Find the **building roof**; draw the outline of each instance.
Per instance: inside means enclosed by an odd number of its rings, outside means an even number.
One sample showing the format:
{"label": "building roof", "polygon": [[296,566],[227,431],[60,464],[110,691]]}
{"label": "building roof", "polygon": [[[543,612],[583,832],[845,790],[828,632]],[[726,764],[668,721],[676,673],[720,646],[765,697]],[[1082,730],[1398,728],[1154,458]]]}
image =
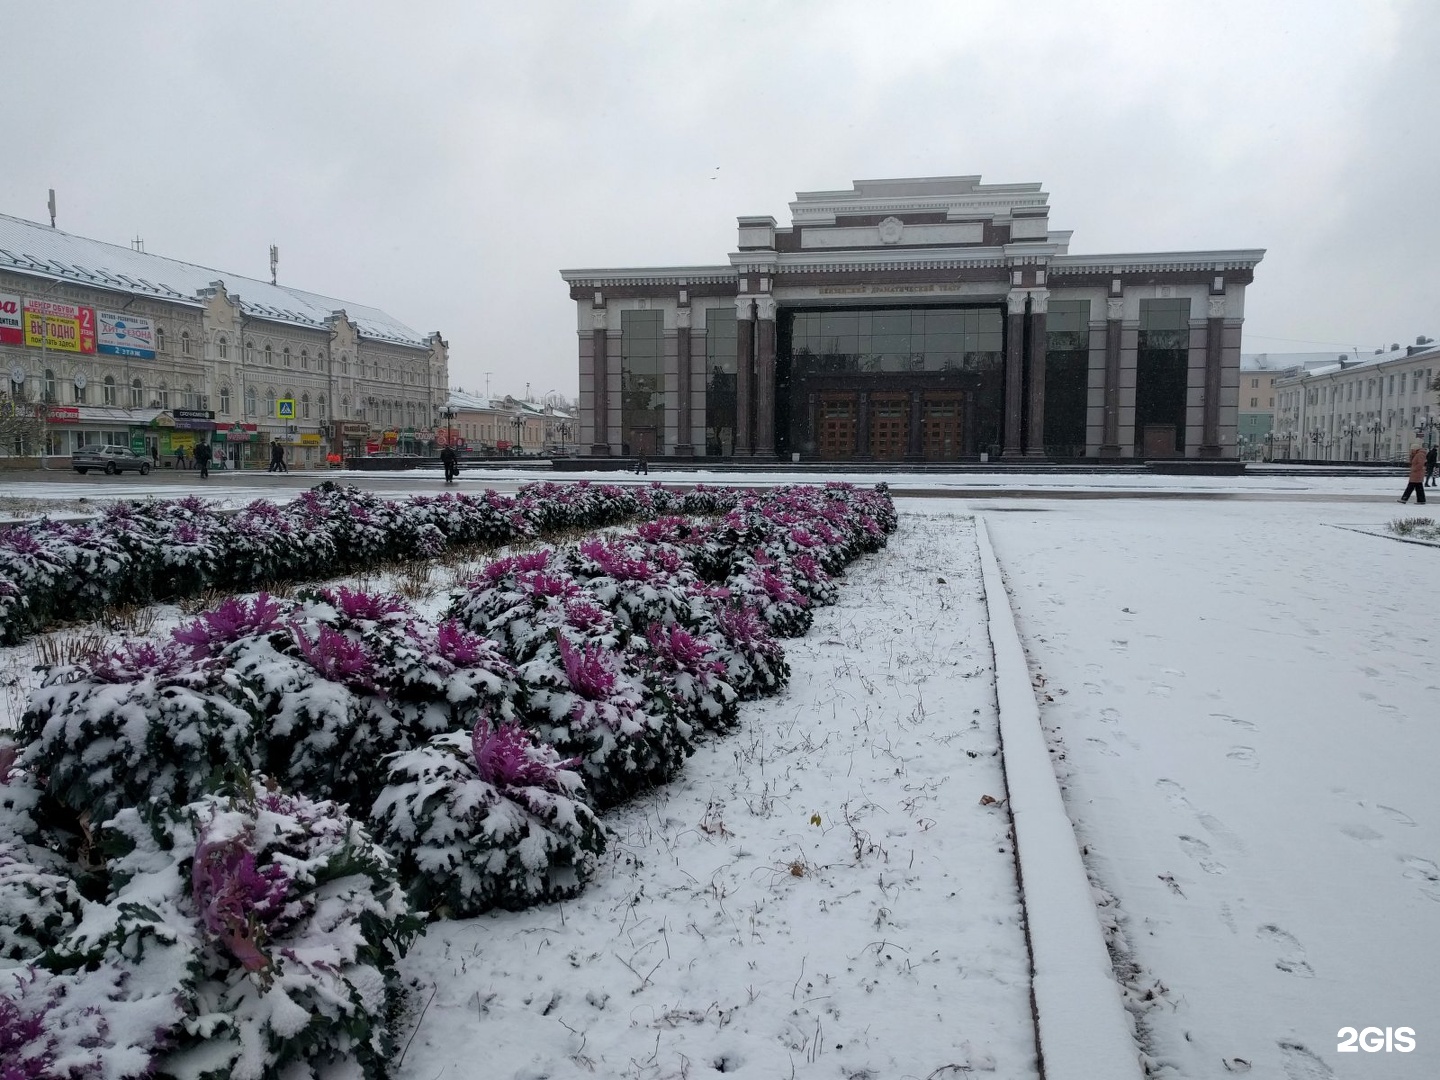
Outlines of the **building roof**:
{"label": "building roof", "polygon": [[1288,372],[1284,378],[1307,378],[1328,376],[1343,373],[1348,374],[1412,360],[1420,362],[1431,362],[1440,361],[1440,347],[1427,345],[1422,347],[1411,346],[1401,349],[1394,349],[1344,363],[1318,364],[1303,365],[1303,370]]}
{"label": "building roof", "polygon": [[20,274],[185,304],[201,304],[208,290],[221,283],[246,316],[324,330],[331,318],[341,311],[356,325],[362,337],[420,348],[428,347],[428,339],[381,310],[301,290],[74,235],[34,222],[0,213],[0,268]]}
{"label": "building roof", "polygon": [[484,396],[470,394],[461,390],[450,389],[448,407],[465,410],[488,410],[496,407],[495,403],[490,399]]}

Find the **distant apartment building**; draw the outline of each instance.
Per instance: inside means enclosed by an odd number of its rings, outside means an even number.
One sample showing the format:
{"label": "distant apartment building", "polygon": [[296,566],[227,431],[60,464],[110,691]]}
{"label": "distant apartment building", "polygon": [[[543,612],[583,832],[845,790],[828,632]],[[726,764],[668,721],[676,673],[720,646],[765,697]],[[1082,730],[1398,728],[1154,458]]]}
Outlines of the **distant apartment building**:
{"label": "distant apartment building", "polygon": [[1335,363],[1307,369],[1293,368],[1275,380],[1276,410],[1272,438],[1276,457],[1337,461],[1387,461],[1403,459],[1411,443],[1418,439],[1429,447],[1440,441],[1440,409],[1432,383],[1440,369],[1440,347],[1424,336],[1404,349],[1398,345],[1369,357],[1337,359]]}

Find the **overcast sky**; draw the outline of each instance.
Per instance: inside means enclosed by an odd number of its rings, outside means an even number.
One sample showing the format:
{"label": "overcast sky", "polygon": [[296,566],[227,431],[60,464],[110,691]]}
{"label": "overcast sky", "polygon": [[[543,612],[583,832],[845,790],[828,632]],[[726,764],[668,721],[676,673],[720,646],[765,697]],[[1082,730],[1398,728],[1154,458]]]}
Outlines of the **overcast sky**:
{"label": "overcast sky", "polygon": [[142,236],[147,251],[264,278],[270,243],[279,244],[281,282],[384,309],[422,333],[439,329],[450,342],[452,385],[498,393],[576,392],[575,320],[560,268],[726,263],[738,215],[770,214],[786,225],[795,191],[846,188],[857,178],[979,174],[985,182],[1041,182],[1050,196],[1052,229],[1072,229],[1074,254],[1265,247],[1247,302],[1244,351],[1369,350],[1439,334],[1440,172],[1440,5],[1430,0],[1213,0],[1207,3],[724,1],[458,3],[65,3],[1,0],[0,110],[11,133],[0,156],[0,212],[46,221],[46,189],[56,188],[61,229],[121,244]]}

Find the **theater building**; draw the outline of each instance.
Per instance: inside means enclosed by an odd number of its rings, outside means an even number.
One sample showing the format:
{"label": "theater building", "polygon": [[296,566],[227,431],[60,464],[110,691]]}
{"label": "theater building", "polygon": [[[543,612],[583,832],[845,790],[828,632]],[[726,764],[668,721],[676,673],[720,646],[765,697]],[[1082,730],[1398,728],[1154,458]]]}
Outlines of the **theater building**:
{"label": "theater building", "polygon": [[1059,460],[1235,457],[1244,293],[1263,250],[1070,255],[1070,232],[1050,229],[1048,195],[1036,184],[984,184],[970,176],[856,181],[852,190],[797,193],[788,229],[766,216],[739,217],[737,249],[725,265],[562,270],[577,310],[581,444],[588,454],[853,461]]}

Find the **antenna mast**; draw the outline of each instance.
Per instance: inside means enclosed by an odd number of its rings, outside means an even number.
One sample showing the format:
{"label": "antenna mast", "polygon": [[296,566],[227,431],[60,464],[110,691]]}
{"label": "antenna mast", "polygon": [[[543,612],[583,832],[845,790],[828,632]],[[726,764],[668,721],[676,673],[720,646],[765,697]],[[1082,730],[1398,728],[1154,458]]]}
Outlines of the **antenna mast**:
{"label": "antenna mast", "polygon": [[56,227],[56,202],[55,191],[53,188],[48,190],[48,207],[52,228]]}
{"label": "antenna mast", "polygon": [[276,284],[276,274],[278,263],[278,247],[272,243],[269,250],[271,281],[272,286]]}

